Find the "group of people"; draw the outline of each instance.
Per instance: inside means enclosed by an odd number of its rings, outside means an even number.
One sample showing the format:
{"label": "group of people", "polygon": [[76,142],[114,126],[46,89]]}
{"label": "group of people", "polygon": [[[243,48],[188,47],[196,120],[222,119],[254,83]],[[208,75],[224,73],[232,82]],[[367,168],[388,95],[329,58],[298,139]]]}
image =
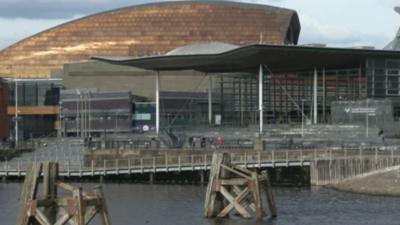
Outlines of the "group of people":
{"label": "group of people", "polygon": [[221,136],[215,137],[196,136],[190,136],[188,140],[189,146],[192,148],[200,148],[204,149],[209,148],[219,148],[224,145],[224,140]]}

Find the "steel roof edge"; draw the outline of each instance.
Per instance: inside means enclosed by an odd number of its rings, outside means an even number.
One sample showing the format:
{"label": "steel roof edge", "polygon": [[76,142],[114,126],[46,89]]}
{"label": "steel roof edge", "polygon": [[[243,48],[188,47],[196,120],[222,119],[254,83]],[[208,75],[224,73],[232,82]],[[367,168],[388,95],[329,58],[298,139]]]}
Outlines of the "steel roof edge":
{"label": "steel roof edge", "polygon": [[277,49],[299,51],[304,50],[308,51],[312,51],[338,53],[349,53],[372,54],[378,54],[393,55],[400,56],[400,51],[387,50],[373,49],[363,49],[349,48],[327,47],[299,46],[289,45],[274,45],[258,44],[254,44],[236,48],[225,52],[213,54],[204,54],[182,55],[171,55],[153,56],[149,56],[137,58],[130,58],[118,59],[114,57],[91,56],[91,59],[101,61],[117,63],[121,63],[147,61],[155,60],[160,59],[171,59],[203,57],[219,57],[226,56],[240,52],[253,49],[257,50],[260,49]]}

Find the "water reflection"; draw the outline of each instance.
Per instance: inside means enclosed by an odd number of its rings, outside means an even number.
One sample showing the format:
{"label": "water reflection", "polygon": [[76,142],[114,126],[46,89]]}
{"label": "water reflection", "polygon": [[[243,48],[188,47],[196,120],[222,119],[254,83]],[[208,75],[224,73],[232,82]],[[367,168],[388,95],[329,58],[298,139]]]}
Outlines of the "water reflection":
{"label": "water reflection", "polygon": [[[278,206],[278,218],[273,220],[266,218],[262,221],[252,220],[244,220],[233,215],[228,219],[207,219],[203,217],[203,201],[206,187],[186,185],[155,185],[133,184],[109,184],[104,184],[104,189],[113,225],[128,225],[132,224],[147,225],[187,225],[191,224],[202,225],[275,225],[298,224],[335,224],[358,225],[370,224],[379,225],[396,224],[400,219],[400,198],[381,197],[344,193],[322,188],[289,188],[275,187],[276,199]],[[0,225],[14,224],[16,217],[16,211],[20,187],[19,183],[0,183]],[[96,184],[81,184],[85,188],[89,188]],[[99,220],[93,220],[94,224],[101,224]]]}

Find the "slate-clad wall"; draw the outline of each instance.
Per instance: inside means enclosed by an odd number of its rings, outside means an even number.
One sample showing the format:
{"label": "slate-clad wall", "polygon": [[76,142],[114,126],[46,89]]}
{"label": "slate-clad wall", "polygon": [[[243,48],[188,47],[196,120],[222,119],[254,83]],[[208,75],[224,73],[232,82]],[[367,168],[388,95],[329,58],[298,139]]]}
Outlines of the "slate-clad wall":
{"label": "slate-clad wall", "polygon": [[290,29],[294,35],[293,42],[297,43],[300,27],[298,17],[295,11],[279,8],[261,5],[213,1],[183,1],[179,2],[158,3],[124,8],[88,16],[53,28],[21,41],[5,49],[0,52],[0,77],[49,77],[51,69],[61,68],[64,63],[86,60],[95,55],[100,56],[139,56],[159,54],[163,54],[178,47],[199,42],[216,41],[239,45],[245,45],[259,43],[261,35],[263,43],[276,44],[284,44]]}

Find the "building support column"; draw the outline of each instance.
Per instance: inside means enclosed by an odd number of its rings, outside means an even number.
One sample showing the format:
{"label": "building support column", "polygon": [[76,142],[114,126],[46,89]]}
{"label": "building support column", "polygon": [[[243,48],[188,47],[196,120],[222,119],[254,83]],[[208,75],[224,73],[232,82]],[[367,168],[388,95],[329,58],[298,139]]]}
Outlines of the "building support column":
{"label": "building support column", "polygon": [[360,61],[360,64],[358,72],[358,99],[361,99],[362,91],[362,82],[361,84],[362,80],[362,64]]}
{"label": "building support column", "polygon": [[264,65],[260,64],[259,69],[259,131],[260,137],[263,133],[263,66]]}
{"label": "building support column", "polygon": [[159,103],[159,71],[157,71],[155,83],[156,83],[156,91],[155,95],[156,105],[156,132],[157,136],[159,135],[160,121]]}
{"label": "building support column", "polygon": [[314,68],[314,72],[313,89],[313,105],[314,109],[313,114],[313,123],[316,124],[317,124],[318,116],[318,105],[317,96],[318,98],[317,89],[317,68]]}
{"label": "building support column", "polygon": [[322,86],[323,84],[322,88],[323,88],[322,98],[323,104],[322,102],[323,112],[323,121],[326,122],[326,75],[325,66],[322,71]]}
{"label": "building support column", "polygon": [[19,137],[18,126],[18,81],[19,80],[15,79],[15,148],[19,147],[18,146]]}
{"label": "building support column", "polygon": [[211,127],[212,123],[212,77],[213,76],[209,75],[209,79],[208,96],[208,118],[209,124]]}

